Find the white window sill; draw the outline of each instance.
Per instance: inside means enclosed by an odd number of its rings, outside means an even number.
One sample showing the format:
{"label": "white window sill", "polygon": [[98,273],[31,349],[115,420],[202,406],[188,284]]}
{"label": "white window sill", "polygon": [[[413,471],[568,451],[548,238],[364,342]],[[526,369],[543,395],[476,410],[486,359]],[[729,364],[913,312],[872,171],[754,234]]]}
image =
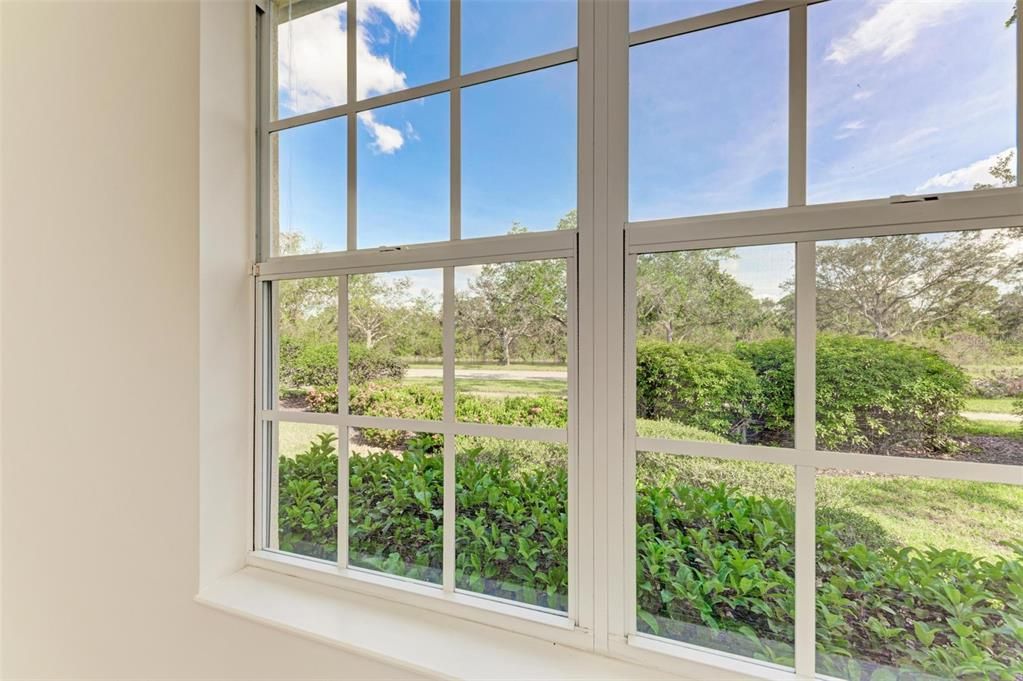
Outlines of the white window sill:
{"label": "white window sill", "polygon": [[196,602],[277,628],[422,675],[452,679],[651,679],[727,679],[750,678],[678,660],[678,669],[687,676],[671,675],[656,669],[576,649],[411,606],[350,592],[251,566],[211,584],[196,596]]}

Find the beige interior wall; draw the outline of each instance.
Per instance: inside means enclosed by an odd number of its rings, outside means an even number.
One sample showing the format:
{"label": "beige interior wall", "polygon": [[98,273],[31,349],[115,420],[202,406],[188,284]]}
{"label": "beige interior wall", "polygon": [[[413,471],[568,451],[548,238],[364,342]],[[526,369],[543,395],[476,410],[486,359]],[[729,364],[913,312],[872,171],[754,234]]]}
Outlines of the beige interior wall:
{"label": "beige interior wall", "polygon": [[[2,666],[3,678],[188,679],[396,678],[395,669],[201,607],[191,600],[199,587],[200,405],[200,253],[243,236],[244,222],[226,205],[200,207],[199,78],[200,7],[188,2],[5,2],[0,3],[0,51],[2,98],[0,245],[0,300],[2,508]],[[222,425],[243,411],[216,412],[216,402],[203,403],[204,432],[218,434],[229,457],[221,467],[202,467],[205,482],[230,473],[245,445],[231,442]],[[216,176],[222,176],[224,196],[237,196],[248,180],[231,176],[217,156],[204,158],[203,198],[218,195]],[[242,516],[225,508],[225,524],[204,533],[204,546],[232,544],[224,528],[245,523]],[[234,308],[223,301],[202,311],[205,321]],[[232,552],[210,566],[213,577],[232,566]],[[248,313],[243,307],[229,328],[239,329]],[[217,497],[204,491],[204,504],[216,512]],[[244,307],[245,287],[235,291]]]}

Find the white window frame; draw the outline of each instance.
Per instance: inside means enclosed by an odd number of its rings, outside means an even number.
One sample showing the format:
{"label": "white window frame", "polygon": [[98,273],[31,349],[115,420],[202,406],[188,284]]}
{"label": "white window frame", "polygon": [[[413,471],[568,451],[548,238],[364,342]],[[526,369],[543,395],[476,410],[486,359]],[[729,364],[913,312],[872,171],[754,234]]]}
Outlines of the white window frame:
{"label": "white window frame", "polygon": [[[258,144],[260,201],[259,252],[263,254],[254,271],[257,290],[256,475],[252,565],[436,611],[678,673],[687,660],[758,678],[815,679],[814,560],[815,475],[819,465],[884,473],[1023,485],[1023,467],[816,451],[814,434],[815,244],[818,240],[1001,227],[1023,224],[1023,188],[937,194],[937,200],[900,197],[806,206],[807,7],[823,0],[762,0],[630,32],[627,2],[579,1],[578,46],[469,74],[460,74],[461,0],[451,0],[449,78],[356,102],[355,31],[348,31],[348,97],[345,105],[281,120],[270,117],[269,30],[261,30],[260,120],[256,139],[303,124],[347,115],[347,252],[280,257],[271,254],[269,144]],[[445,392],[445,419],[440,422],[403,421],[346,415],[280,414],[268,406],[276,390],[262,378],[273,368],[262,344],[272,324],[259,300],[273,310],[273,281],[306,276],[339,276],[339,373],[345,375],[347,340],[344,331],[347,274],[443,267],[446,300],[453,289],[453,268],[459,264],[564,257],[569,261],[570,353],[570,427],[564,436],[569,445],[570,609],[566,616],[454,590],[453,586],[453,485],[452,436],[471,433],[537,439],[538,429],[460,424],[453,420],[453,402]],[[796,252],[796,415],[794,447],[779,448],[638,438],[635,434],[635,267],[638,254],[691,249],[746,246],[792,242]],[[796,469],[796,605],[794,670],[637,632],[635,609],[635,457],[636,449],[682,455],[761,461],[791,466]],[[779,12],[789,13],[788,206],[777,209],[632,222],[628,218],[629,47]],[[273,461],[261,422],[304,421],[342,428],[364,426],[407,428],[445,434],[445,574],[441,589],[344,565],[341,537],[338,565],[273,552],[267,544],[270,499],[265,496]],[[461,240],[460,89],[573,61],[577,63],[577,230]],[[451,240],[406,246],[396,250],[356,249],[357,112],[444,92],[450,93]],[[1023,22],[1016,21],[1017,142],[1023,138]],[[342,436],[339,451],[339,527],[346,527],[347,489],[340,483],[348,469]],[[453,325],[444,325],[444,382],[453,384]],[[347,0],[350,22],[358,0]],[[454,310],[445,305],[445,323]]]}
{"label": "white window frame", "polygon": [[[578,8],[579,46],[461,75],[460,40],[450,39],[450,73],[447,79],[356,101],[355,31],[347,31],[347,104],[280,120],[271,116],[276,90],[271,81],[271,18],[260,15],[259,122],[257,133],[259,200],[258,252],[263,255],[254,268],[257,307],[255,315],[256,397],[254,412],[255,471],[252,546],[249,564],[535,636],[586,650],[593,647],[591,487],[592,463],[579,457],[581,433],[590,431],[589,410],[579,408],[580,385],[587,385],[585,359],[579,352],[579,313],[588,294],[576,292],[583,267],[577,254],[587,235],[591,212],[586,208],[591,190],[584,141],[592,140],[590,94],[592,71],[582,37],[592,35],[593,5],[583,2]],[[347,277],[354,274],[439,269],[443,271],[443,354],[444,418],[437,422],[350,415],[344,398],[339,400],[339,414],[280,411],[276,402],[276,334],[277,284],[281,280],[311,277],[338,277],[339,396],[347,395]],[[568,304],[568,428],[560,429],[466,423],[455,420],[454,397],[455,363],[454,268],[458,266],[558,258],[566,261]],[[577,229],[469,239],[461,239],[461,89],[569,63],[577,63]],[[460,435],[565,443],[568,449],[568,611],[559,612],[459,590],[455,585],[455,437]],[[444,435],[443,579],[439,586],[348,565],[348,458],[346,429],[360,427],[403,429]],[[445,92],[450,94],[450,232],[448,241],[357,250],[357,113]],[[347,115],[347,251],[281,257],[273,254],[271,136],[283,130]],[[338,430],[338,559],[335,564],[276,551],[276,428],[283,422],[320,424]],[[453,0],[450,11],[450,38],[461,36],[461,1]],[[349,22],[357,14],[357,0],[345,0]]]}
{"label": "white window frame", "polygon": [[[628,185],[627,170],[612,177],[615,215],[624,225],[624,371],[622,415],[625,422],[622,474],[619,491],[624,507],[622,514],[620,580],[624,597],[612,650],[629,658],[669,669],[665,656],[712,664],[761,678],[804,679],[821,678],[816,669],[815,576],[815,482],[818,468],[841,468],[897,475],[1023,485],[1023,468],[1017,466],[817,451],[815,433],[815,356],[816,334],[815,284],[815,247],[816,241],[913,233],[932,233],[1023,225],[1023,189],[1011,188],[880,199],[806,206],[807,26],[808,6],[824,0],[765,0],[629,33],[627,12],[612,9],[612,36],[628,35],[628,41],[611,41],[612,70],[617,76],[610,86],[621,88],[611,99],[625,102],[624,110],[618,109],[612,138],[625,140],[612,146],[612,166],[628,169],[628,49],[633,46],[780,12],[788,12],[789,43],[788,206],[782,208],[712,215],[629,222],[627,207]],[[636,269],[638,256],[647,253],[759,245],[792,243],[795,251],[796,359],[794,445],[790,448],[695,442],[638,437],[635,432]],[[636,624],[636,544],[635,511],[636,455],[638,451],[780,464],[795,468],[795,664],[793,669],[638,632]],[[1017,140],[1023,137],[1023,29],[1017,21]]]}

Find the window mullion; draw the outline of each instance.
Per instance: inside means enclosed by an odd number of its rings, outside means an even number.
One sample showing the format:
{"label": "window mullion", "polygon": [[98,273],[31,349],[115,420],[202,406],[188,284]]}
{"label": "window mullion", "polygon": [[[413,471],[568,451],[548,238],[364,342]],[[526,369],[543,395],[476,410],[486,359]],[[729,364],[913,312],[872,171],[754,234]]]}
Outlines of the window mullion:
{"label": "window mullion", "polygon": [[[1017,186],[1023,187],[1023,17],[1020,17],[1017,9],[1017,18],[1015,22],[1016,48],[1016,165]],[[1018,2],[1015,7],[1019,7]]]}
{"label": "window mullion", "polygon": [[461,0],[451,0],[450,4],[449,59],[451,83],[449,106],[450,116],[449,138],[450,142],[450,240],[461,239],[461,90],[457,83],[461,68]]}
{"label": "window mullion", "polygon": [[[347,249],[352,250],[357,248],[357,156],[358,147],[357,122],[358,115],[354,112],[348,114],[346,151],[347,155],[347,202]],[[357,100],[357,35],[358,29],[357,22],[358,0],[347,0],[346,69],[347,104],[354,104]]]}
{"label": "window mullion", "polygon": [[[455,585],[455,561],[456,499],[455,495],[456,435],[447,431],[444,436],[443,463],[443,515],[442,584],[445,592],[453,593]],[[446,424],[453,424],[455,420],[455,302],[454,267],[445,267],[443,271],[442,332],[443,392],[443,419]]]}
{"label": "window mullion", "polygon": [[807,7],[803,5],[789,9],[789,42],[788,127],[788,206],[806,205],[807,150]]}
{"label": "window mullion", "polygon": [[350,452],[349,433],[347,418],[349,411],[348,399],[349,391],[348,294],[348,275],[338,276],[338,296],[337,321],[338,343],[338,410],[341,424],[338,435],[337,453],[338,463],[337,553],[338,567],[343,570],[348,567],[349,543],[349,474],[350,470],[349,461]]}
{"label": "window mullion", "polygon": [[[805,452],[811,452],[815,449],[816,335],[816,301],[815,288],[816,270],[814,242],[798,242],[796,248],[795,293],[796,297],[795,416],[794,436],[796,449]],[[816,468],[811,465],[796,466],[795,596],[795,670],[799,678],[813,678],[815,674],[815,487]]]}

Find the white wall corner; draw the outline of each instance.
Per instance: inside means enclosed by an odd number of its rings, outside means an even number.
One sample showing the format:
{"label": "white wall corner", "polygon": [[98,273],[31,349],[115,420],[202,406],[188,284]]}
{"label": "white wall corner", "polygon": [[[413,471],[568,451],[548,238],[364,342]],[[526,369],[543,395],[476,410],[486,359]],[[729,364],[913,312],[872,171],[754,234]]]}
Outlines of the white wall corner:
{"label": "white wall corner", "polygon": [[255,186],[254,142],[255,138],[255,8],[250,0],[204,1],[200,6],[199,194],[199,469],[199,589],[242,567],[250,544],[252,459],[253,327],[253,283],[247,271],[254,258]]}

